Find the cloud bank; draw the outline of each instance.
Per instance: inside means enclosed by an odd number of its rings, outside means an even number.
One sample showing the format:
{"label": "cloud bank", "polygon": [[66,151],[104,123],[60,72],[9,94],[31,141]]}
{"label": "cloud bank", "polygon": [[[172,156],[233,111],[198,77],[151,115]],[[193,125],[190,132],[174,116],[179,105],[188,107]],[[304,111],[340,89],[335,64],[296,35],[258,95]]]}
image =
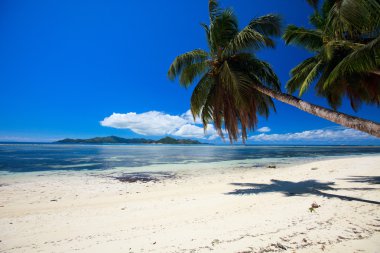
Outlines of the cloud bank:
{"label": "cloud bank", "polygon": [[320,143],[343,144],[353,144],[362,141],[373,141],[378,142],[378,139],[365,133],[357,131],[353,129],[349,129],[341,127],[333,127],[331,128],[320,129],[314,130],[309,130],[300,132],[279,134],[269,134],[263,133],[249,137],[249,140],[254,142],[277,143],[295,143],[299,142],[308,143]]}
{"label": "cloud bank", "polygon": [[212,124],[208,125],[207,129],[205,132],[202,126],[198,126],[201,124],[200,119],[196,119],[195,123],[190,110],[181,115],[171,115],[156,111],[151,111],[138,114],[134,112],[124,113],[126,114],[118,113],[114,113],[108,117],[105,118],[99,123],[103,126],[121,129],[128,129],[140,135],[153,136],[158,136],[169,135],[187,138],[214,139],[216,134],[216,132]]}

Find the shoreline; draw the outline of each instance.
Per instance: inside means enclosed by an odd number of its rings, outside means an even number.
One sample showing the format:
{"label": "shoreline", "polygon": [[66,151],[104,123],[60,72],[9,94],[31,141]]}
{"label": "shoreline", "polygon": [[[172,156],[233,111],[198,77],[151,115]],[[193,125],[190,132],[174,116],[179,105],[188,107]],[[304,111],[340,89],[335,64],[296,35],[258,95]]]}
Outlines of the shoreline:
{"label": "shoreline", "polygon": [[[157,181],[125,183],[109,177],[88,174],[26,175],[22,177],[0,177],[0,252],[66,252],[75,250],[81,252],[101,252],[106,250],[112,252],[274,252],[286,249],[290,252],[342,252],[360,250],[364,252],[374,252],[380,248],[380,155],[356,155],[335,157],[274,168],[253,169],[248,166],[214,170],[211,163],[209,171],[203,168],[181,171],[177,177]],[[308,210],[313,201],[322,206],[312,212]]]}
{"label": "shoreline", "polygon": [[[0,182],[5,179],[13,177],[30,177],[39,176],[60,175],[83,176],[119,175],[124,173],[155,172],[175,172],[180,173],[194,171],[194,167],[198,170],[226,170],[238,168],[251,169],[268,169],[268,165],[275,165],[277,169],[281,169],[314,162],[352,158],[371,157],[378,157],[380,154],[352,154],[324,156],[308,157],[292,157],[270,158],[242,159],[231,160],[225,161],[205,162],[177,163],[155,164],[131,167],[126,166],[118,167],[117,166],[111,169],[76,169],[67,170],[63,169],[20,172],[0,171]],[[84,164],[85,165],[71,166],[72,167],[80,167],[88,165]]]}

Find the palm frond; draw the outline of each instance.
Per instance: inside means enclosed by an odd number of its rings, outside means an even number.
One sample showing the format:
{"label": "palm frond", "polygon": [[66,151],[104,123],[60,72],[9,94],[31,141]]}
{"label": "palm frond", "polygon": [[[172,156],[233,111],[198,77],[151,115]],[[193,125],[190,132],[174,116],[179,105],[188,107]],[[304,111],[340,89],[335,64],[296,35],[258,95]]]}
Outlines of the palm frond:
{"label": "palm frond", "polygon": [[[209,95],[211,89],[214,84],[214,80],[209,73],[207,73],[200,79],[198,83],[194,89],[193,93],[192,93],[190,106],[192,114],[195,117],[201,117],[201,113],[204,106]],[[206,126],[208,122],[204,125]]]}
{"label": "palm frond", "polygon": [[316,30],[312,30],[304,28],[301,28],[293,25],[289,25],[286,29],[283,38],[285,40],[286,44],[289,44],[301,46],[309,50],[314,51],[319,50],[323,45],[323,35],[322,31]]}
{"label": "palm frond", "polygon": [[221,66],[219,75],[220,77],[220,84],[223,86],[224,90],[233,96],[238,104],[242,101],[238,87],[239,86],[239,82],[235,75],[235,74],[231,69],[228,63],[228,61],[225,61],[222,66]]}
{"label": "palm frond", "polygon": [[316,28],[320,30],[324,30],[326,26],[327,18],[333,5],[335,0],[324,0],[321,5],[321,8],[318,8],[319,4],[315,5],[314,12],[309,18],[309,22]]}
{"label": "palm frond", "polygon": [[[216,98],[215,93],[216,95],[217,88],[218,86],[217,79],[214,78],[209,89],[209,91],[207,95],[204,100],[202,100],[203,107],[201,107],[201,114],[199,115],[198,113],[194,115],[200,116],[205,130],[207,126],[212,120],[215,126],[216,121],[213,116],[214,116],[214,112],[215,110],[214,106]],[[193,111],[196,112],[196,110]]]}
{"label": "palm frond", "polygon": [[260,59],[255,59],[255,64],[251,67],[255,66],[255,67],[251,69],[250,74],[255,73],[259,78],[262,85],[266,86],[274,90],[279,91],[281,90],[281,85],[279,79],[270,65],[270,64],[264,61],[258,60]]}
{"label": "palm frond", "polygon": [[291,77],[287,83],[286,85],[286,89],[289,93],[293,93],[300,88],[302,84],[306,79],[309,74],[315,67],[318,63],[319,61],[320,60],[315,57],[310,57],[301,63],[291,70]]}
{"label": "palm frond", "polygon": [[299,45],[313,52],[314,56],[306,60],[291,70],[291,77],[286,86],[287,92],[294,92],[298,89],[301,96],[315,80],[315,88],[318,95],[325,97],[330,106],[334,109],[341,105],[344,97],[348,98],[353,109],[357,110],[361,103],[374,104],[380,105],[380,0],[324,0],[320,9],[315,7],[315,12],[309,19],[316,29],[310,30],[293,26],[288,27],[283,37],[287,44]]}
{"label": "palm frond", "polygon": [[280,82],[277,76],[272,68],[270,64],[257,58],[253,55],[249,53],[238,53],[233,56],[229,62],[233,67],[241,72],[246,73],[251,76],[254,76],[253,80],[257,80],[255,78],[269,88],[273,89],[280,92]]}
{"label": "palm frond", "polygon": [[[257,108],[259,115],[264,117],[267,118],[268,118],[271,110],[272,110],[275,112],[276,112],[276,108],[272,98],[266,95],[260,94],[260,96],[255,100],[259,101]],[[257,95],[259,94],[254,94]]]}
{"label": "palm frond", "polygon": [[206,34],[206,38],[209,49],[211,52],[211,54],[214,54],[213,49],[213,47],[211,39],[210,30],[208,25],[203,23],[201,23],[201,25],[204,29]]}
{"label": "palm frond", "polygon": [[224,57],[228,57],[240,51],[248,50],[253,49],[258,49],[266,47],[274,48],[275,44],[273,40],[269,36],[278,36],[281,32],[281,19],[278,15],[274,15],[267,15],[257,18],[253,19],[248,25],[234,36],[228,43],[224,48],[222,56]]}
{"label": "palm frond", "polygon": [[199,49],[197,49],[181,55],[175,58],[175,59],[169,68],[168,75],[168,76],[170,80],[174,80],[177,76],[181,74],[184,68],[196,63],[202,62],[207,60],[209,55],[206,51]]}
{"label": "palm frond", "polygon": [[210,23],[214,21],[215,18],[219,15],[220,15],[221,11],[220,6],[219,8],[219,4],[217,0],[209,0],[209,11]]}
{"label": "palm frond", "polygon": [[302,96],[304,93],[309,87],[312,82],[317,78],[321,71],[324,65],[322,61],[318,61],[306,76],[299,89],[299,96]]}
{"label": "palm frond", "polygon": [[308,4],[314,8],[314,9],[318,9],[319,0],[306,0]]}
{"label": "palm frond", "polygon": [[327,18],[326,29],[332,34],[337,35],[341,38],[346,37],[348,33],[351,37],[364,32],[370,32],[375,30],[379,31],[380,25],[380,2],[377,0],[343,0],[339,1],[336,1],[332,7]]}
{"label": "palm frond", "polygon": [[345,96],[348,84],[349,84],[348,78],[341,78],[336,82],[334,86],[333,86],[328,89],[324,89],[324,84],[332,71],[339,62],[340,60],[339,53],[332,56],[336,56],[326,60],[324,68],[315,86],[316,91],[319,96],[325,97],[330,107],[332,107],[335,111],[342,103],[344,95]]}
{"label": "palm frond", "polygon": [[236,17],[231,10],[228,9],[219,14],[209,26],[210,34],[210,39],[212,47],[215,52],[222,51],[218,49],[224,48],[228,43],[238,32],[238,22]]}
{"label": "palm frond", "polygon": [[340,54],[344,51],[345,55],[355,50],[362,48],[364,44],[352,42],[347,40],[331,40],[324,44],[324,47],[322,51],[321,49],[321,53],[328,59],[332,59],[334,56],[334,54]]}
{"label": "palm frond", "polygon": [[326,80],[324,84],[324,88],[328,88],[332,85],[334,81],[343,76],[347,76],[351,75],[355,73],[364,73],[375,72],[380,70],[380,35],[379,37],[367,44],[362,46],[345,57],[339,63],[332,71],[329,76]]}
{"label": "palm frond", "polygon": [[266,36],[279,36],[281,33],[281,18],[279,15],[269,14],[268,15],[262,16],[251,20],[248,26],[251,29],[258,32],[259,33]]}
{"label": "palm frond", "polygon": [[274,48],[274,41],[268,37],[263,35],[260,33],[252,29],[247,26],[247,27],[240,31],[227,45],[224,49],[223,52],[222,57],[228,57],[240,51],[252,49],[258,49],[266,47],[269,47]]}
{"label": "palm frond", "polygon": [[207,61],[204,61],[200,62],[194,63],[183,68],[182,72],[181,72],[179,81],[182,86],[186,88],[191,85],[196,77],[200,76],[209,70],[209,64]]}
{"label": "palm frond", "polygon": [[254,99],[257,106],[257,111],[261,116],[268,117],[271,109],[276,111],[275,106],[272,99],[268,96],[261,93],[255,92],[252,86],[253,83],[257,83],[264,86],[260,79],[262,79],[260,75],[255,75],[249,74],[245,71],[235,72],[235,74],[239,82],[240,91],[242,94],[242,96],[248,103],[245,104],[248,111],[250,105],[249,101]]}

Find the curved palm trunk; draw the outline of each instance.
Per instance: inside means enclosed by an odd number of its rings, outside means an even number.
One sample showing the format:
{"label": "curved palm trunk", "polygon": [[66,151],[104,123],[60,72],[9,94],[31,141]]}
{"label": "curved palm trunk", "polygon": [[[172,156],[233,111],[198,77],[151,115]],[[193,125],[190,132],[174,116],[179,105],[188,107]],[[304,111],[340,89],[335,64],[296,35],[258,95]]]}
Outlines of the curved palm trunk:
{"label": "curved palm trunk", "polygon": [[380,124],[376,122],[352,116],[342,113],[338,112],[316,105],[306,102],[298,98],[291,95],[285,94],[268,88],[261,85],[253,84],[253,88],[275,99],[298,108],[299,109],[314,115],[325,119],[349,128],[352,128],[369,134],[380,138]]}

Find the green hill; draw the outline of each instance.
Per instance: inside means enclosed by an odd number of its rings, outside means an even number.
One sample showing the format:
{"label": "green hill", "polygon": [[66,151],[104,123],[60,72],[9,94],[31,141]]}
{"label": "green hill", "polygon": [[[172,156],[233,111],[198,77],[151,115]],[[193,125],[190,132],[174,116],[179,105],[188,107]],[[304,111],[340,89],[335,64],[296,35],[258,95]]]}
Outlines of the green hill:
{"label": "green hill", "polygon": [[200,142],[195,140],[185,139],[175,139],[170,137],[166,137],[156,141],[155,142],[155,143],[162,144],[203,144]]}
{"label": "green hill", "polygon": [[154,140],[149,139],[139,138],[128,139],[115,136],[109,136],[107,137],[98,137],[87,139],[73,139],[67,138],[56,142],[54,143],[69,144],[203,144],[200,142],[195,140],[187,139],[177,139],[169,137],[166,137],[156,141]]}

